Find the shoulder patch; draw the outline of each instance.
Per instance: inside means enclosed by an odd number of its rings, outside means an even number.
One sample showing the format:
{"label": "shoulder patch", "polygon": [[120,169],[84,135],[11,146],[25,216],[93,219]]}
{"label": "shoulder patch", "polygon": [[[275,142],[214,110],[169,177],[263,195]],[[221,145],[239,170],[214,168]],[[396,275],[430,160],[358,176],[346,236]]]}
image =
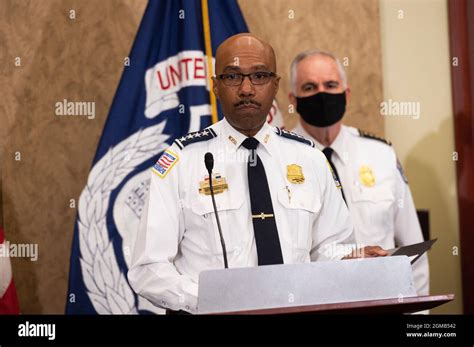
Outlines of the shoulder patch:
{"label": "shoulder patch", "polygon": [[293,132],[275,127],[274,130],[277,135],[290,139],[303,143],[312,147],[316,147],[313,141],[304,137],[304,136],[298,134]]}
{"label": "shoulder patch", "polygon": [[161,156],[156,163],[152,168],[152,171],[156,174],[161,178],[164,178],[167,174],[178,161],[179,159],[178,155],[171,151],[172,150],[167,149]]}
{"label": "shoulder patch", "polygon": [[209,140],[218,136],[212,128],[207,128],[200,131],[192,132],[188,134],[176,139],[174,142],[181,150],[185,147],[190,144]]}
{"label": "shoulder patch", "polygon": [[390,141],[388,141],[385,139],[377,136],[371,133],[363,131],[364,130],[358,129],[359,135],[360,136],[362,137],[371,139],[380,141],[390,146],[392,145]]}

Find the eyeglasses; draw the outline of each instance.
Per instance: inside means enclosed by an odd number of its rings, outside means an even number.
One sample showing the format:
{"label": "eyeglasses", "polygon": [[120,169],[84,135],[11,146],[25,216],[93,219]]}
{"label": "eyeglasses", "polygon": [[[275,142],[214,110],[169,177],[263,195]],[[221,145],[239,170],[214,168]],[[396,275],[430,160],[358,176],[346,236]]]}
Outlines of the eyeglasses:
{"label": "eyeglasses", "polygon": [[272,72],[267,72],[261,71],[263,72],[255,72],[248,74],[237,73],[221,74],[217,76],[217,79],[222,80],[226,86],[240,86],[242,83],[245,77],[248,77],[250,81],[253,85],[261,85],[266,84],[270,81],[272,77],[278,76]]}

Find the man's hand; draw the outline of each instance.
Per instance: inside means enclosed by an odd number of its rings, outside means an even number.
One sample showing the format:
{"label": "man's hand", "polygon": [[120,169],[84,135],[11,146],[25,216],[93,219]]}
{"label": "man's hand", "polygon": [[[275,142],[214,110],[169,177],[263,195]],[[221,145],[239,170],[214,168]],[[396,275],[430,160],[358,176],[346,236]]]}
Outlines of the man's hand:
{"label": "man's hand", "polygon": [[342,259],[348,259],[367,258],[372,257],[387,256],[388,254],[385,250],[378,246],[367,246],[363,248],[355,250],[351,253],[343,257]]}

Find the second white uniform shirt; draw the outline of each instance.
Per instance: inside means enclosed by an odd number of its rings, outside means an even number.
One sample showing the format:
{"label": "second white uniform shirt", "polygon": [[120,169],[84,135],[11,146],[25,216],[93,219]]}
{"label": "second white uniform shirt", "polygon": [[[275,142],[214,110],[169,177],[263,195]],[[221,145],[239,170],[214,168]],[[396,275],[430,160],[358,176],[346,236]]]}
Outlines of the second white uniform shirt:
{"label": "second white uniform shirt", "polygon": [[[364,245],[377,245],[387,249],[422,242],[423,238],[410,189],[406,178],[392,146],[388,144],[383,140],[364,133],[355,128],[342,125],[340,132],[330,147],[334,150],[331,159],[338,173],[347,204],[353,221],[357,243]],[[425,253],[414,265],[413,269],[415,284],[418,295],[429,295],[429,272],[428,259]],[[300,124],[292,131],[314,141],[318,149],[323,150],[324,146],[309,135]]]}

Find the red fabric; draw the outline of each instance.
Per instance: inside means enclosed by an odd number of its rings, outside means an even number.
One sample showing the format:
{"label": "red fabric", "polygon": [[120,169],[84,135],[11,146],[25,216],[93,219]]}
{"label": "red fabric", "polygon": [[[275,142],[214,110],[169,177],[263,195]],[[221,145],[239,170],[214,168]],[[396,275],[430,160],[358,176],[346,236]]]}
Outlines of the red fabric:
{"label": "red fabric", "polygon": [[[19,314],[20,312],[18,300],[16,290],[13,279],[12,279],[5,293],[0,299],[0,314]],[[0,226],[0,244],[4,243],[4,231]]]}
{"label": "red fabric", "polygon": [[2,298],[0,298],[0,314],[6,314],[17,315],[21,312],[20,311],[17,295],[16,290],[14,283],[14,281],[12,280],[7,290]]}

